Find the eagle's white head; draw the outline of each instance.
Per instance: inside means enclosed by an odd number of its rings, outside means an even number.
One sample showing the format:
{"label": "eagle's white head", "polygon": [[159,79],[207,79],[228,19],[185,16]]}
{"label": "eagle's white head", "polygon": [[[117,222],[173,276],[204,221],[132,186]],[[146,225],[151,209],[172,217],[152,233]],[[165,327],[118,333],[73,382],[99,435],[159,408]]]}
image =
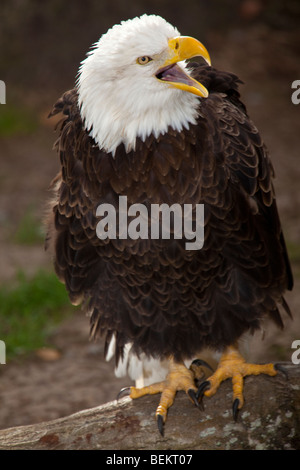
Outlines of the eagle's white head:
{"label": "eagle's white head", "polygon": [[189,76],[185,60],[197,56],[202,56],[210,64],[209,54],[203,45],[194,38],[180,36],[178,30],[157,15],[144,15],[114,26],[100,38],[81,65],[77,84],[79,93],[79,103],[82,117],[86,128],[102,150],[114,153],[118,145],[123,143],[127,151],[135,148],[136,137],[140,137],[143,140],[152,133],[157,136],[166,132],[169,126],[179,131],[195,122],[199,105],[199,97],[206,97],[208,93],[204,86]]}

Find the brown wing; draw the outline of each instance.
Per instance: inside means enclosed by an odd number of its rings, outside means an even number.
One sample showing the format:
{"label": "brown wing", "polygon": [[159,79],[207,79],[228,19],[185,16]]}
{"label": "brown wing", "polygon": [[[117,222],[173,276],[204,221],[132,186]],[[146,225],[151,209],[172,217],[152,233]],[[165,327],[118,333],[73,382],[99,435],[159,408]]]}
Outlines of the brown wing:
{"label": "brown wing", "polygon": [[[277,282],[279,292],[293,287],[293,278],[278,213],[273,185],[274,170],[266,148],[257,129],[249,118],[244,106],[239,100],[239,94],[236,87],[232,86],[232,81],[235,76],[230,74],[231,80],[227,78],[228,74],[213,70],[206,80],[201,76],[200,80],[212,91],[211,100],[203,101],[202,112],[209,127],[208,131],[212,137],[213,150],[217,163],[214,173],[210,174],[211,181],[206,184],[211,187],[218,174],[225,184],[227,193],[222,193],[222,184],[218,183],[219,190],[210,207],[211,212],[216,216],[217,222],[216,230],[222,226],[218,220],[218,211],[229,218],[229,223],[235,223],[238,229],[235,237],[231,232],[231,243],[227,243],[224,254],[229,255],[249,273],[253,273],[253,277],[267,286]],[[248,247],[243,244],[246,239],[254,243],[254,250],[247,251]],[[230,211],[226,211],[226,205],[233,200],[236,210],[232,207]],[[226,98],[214,90],[222,90],[221,82]]]}
{"label": "brown wing", "polygon": [[[207,125],[216,162],[215,168],[209,173],[207,199],[210,215],[209,230],[212,237],[218,232],[227,240],[221,253],[238,268],[240,277],[242,273],[254,282],[245,284],[244,289],[248,291],[248,303],[259,303],[262,297],[260,291],[270,293],[270,299],[265,301],[265,309],[281,327],[282,323],[275,300],[283,305],[286,311],[290,313],[281,293],[293,287],[293,278],[278,213],[272,180],[275,174],[265,146],[257,129],[247,115],[246,109],[240,101],[235,76],[213,70],[209,73],[208,69],[204,70],[200,67],[197,78],[211,91],[210,100],[205,100],[202,105],[202,114]],[[215,183],[218,189],[213,194],[211,190]],[[234,280],[236,287],[243,281]]]}

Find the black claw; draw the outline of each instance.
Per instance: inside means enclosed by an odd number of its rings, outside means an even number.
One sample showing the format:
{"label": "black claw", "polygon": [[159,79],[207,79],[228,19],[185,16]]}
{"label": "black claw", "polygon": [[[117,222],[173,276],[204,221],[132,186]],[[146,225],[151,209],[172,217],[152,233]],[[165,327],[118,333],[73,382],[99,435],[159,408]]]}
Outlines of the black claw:
{"label": "black claw", "polygon": [[193,389],[189,389],[188,392],[189,397],[190,397],[195,405],[202,410],[204,410],[204,408],[202,402],[199,402],[197,398],[196,393]]}
{"label": "black claw", "polygon": [[232,406],[233,418],[235,422],[237,421],[239,409],[238,406],[239,408],[240,401],[237,397],[234,401]]}
{"label": "black claw", "polygon": [[162,437],[164,437],[164,423],[163,416],[159,414],[157,416],[157,423],[158,429]]}
{"label": "black claw", "polygon": [[117,396],[117,401],[125,396],[129,396],[131,392],[131,387],[126,387],[121,389]]}
{"label": "black claw", "polygon": [[196,359],[191,363],[197,366],[202,366],[206,367],[212,371],[213,372],[214,372],[213,368],[205,361],[200,359]]}
{"label": "black claw", "polygon": [[196,396],[197,400],[202,400],[205,390],[206,390],[210,387],[210,383],[209,381],[205,381],[201,383],[197,391]]}
{"label": "black claw", "polygon": [[281,364],[274,364],[274,369],[281,372],[282,374],[283,372],[283,374],[287,380],[289,379],[288,372]]}

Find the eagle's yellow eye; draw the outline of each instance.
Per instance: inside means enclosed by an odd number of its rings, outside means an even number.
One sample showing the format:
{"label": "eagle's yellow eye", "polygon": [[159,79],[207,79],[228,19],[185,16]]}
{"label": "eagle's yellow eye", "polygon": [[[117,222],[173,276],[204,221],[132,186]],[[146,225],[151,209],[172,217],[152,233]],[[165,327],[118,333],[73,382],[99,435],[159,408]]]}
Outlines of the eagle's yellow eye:
{"label": "eagle's yellow eye", "polygon": [[147,56],[142,56],[137,59],[137,63],[141,65],[145,65],[151,61],[152,59],[151,57]]}

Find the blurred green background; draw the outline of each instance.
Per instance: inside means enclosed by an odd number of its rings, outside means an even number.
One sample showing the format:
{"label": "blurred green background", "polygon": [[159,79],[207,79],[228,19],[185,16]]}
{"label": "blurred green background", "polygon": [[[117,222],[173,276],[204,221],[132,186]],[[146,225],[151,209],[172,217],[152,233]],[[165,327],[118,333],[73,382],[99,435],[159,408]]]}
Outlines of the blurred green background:
{"label": "blurred green background", "polygon": [[[196,37],[206,45],[214,66],[236,73],[245,83],[240,89],[250,115],[259,129],[270,151],[277,177],[275,185],[280,213],[296,279],[295,290],[286,296],[296,319],[293,324],[288,322],[285,334],[271,331],[268,348],[271,357],[288,360],[291,354],[290,347],[292,340],[300,338],[299,295],[300,261],[300,167],[299,163],[300,133],[300,107],[291,103],[291,83],[300,78],[300,0],[281,1],[277,0],[138,0],[131,1],[83,0],[64,1],[60,0],[1,0],[0,13],[0,79],[6,83],[6,104],[0,107],[0,339],[6,341],[9,358],[51,343],[51,335],[61,320],[72,312],[64,288],[57,280],[53,273],[51,257],[43,248],[44,230],[43,222],[50,193],[48,188],[59,167],[58,156],[51,150],[55,140],[54,123],[46,117],[57,98],[66,90],[74,86],[79,65],[93,43],[115,23],[146,13],[159,14],[177,27],[182,34]],[[256,352],[259,359],[259,347]]]}

